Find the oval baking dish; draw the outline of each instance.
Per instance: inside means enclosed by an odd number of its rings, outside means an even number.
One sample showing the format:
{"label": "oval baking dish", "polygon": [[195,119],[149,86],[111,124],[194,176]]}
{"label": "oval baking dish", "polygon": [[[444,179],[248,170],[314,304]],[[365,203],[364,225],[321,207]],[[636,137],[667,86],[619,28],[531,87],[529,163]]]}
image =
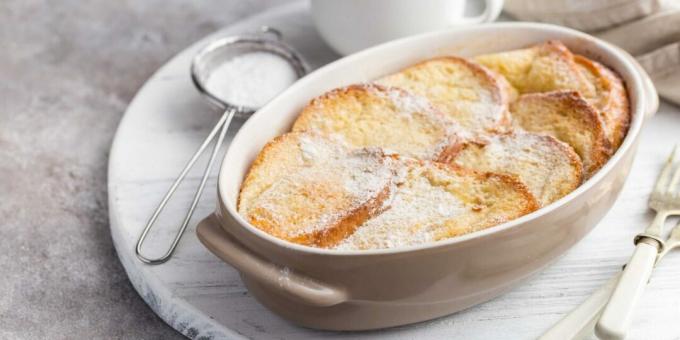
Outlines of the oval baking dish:
{"label": "oval baking dish", "polygon": [[[625,52],[583,33],[557,26],[525,23],[502,23],[441,31],[402,39],[378,46],[334,62],[303,78],[260,110],[241,128],[228,149],[219,174],[217,211],[199,224],[197,231],[200,240],[215,254],[238,270],[251,293],[263,304],[281,316],[307,327],[336,330],[362,330],[394,326],[421,321],[452,313],[493,298],[542,268],[570,248],[596,225],[614,203],[630,170],[645,116],[655,111],[658,104],[656,93],[648,78]],[[287,132],[300,110],[310,99],[333,88],[374,79],[424,59],[451,54],[465,57],[526,47],[550,39],[560,40],[573,51],[599,61],[616,70],[625,80],[630,99],[632,119],[629,131],[622,145],[600,171],[574,191],[556,202],[516,220],[463,236],[416,247],[359,251],[344,251],[307,247],[280,240],[248,224],[236,211],[236,203],[241,183],[251,163],[265,143],[274,137]]]}

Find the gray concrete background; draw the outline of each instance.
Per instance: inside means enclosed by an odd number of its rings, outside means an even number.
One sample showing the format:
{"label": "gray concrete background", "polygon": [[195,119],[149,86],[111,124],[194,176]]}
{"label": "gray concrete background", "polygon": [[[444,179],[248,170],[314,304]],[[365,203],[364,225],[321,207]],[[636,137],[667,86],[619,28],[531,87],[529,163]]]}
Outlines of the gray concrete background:
{"label": "gray concrete background", "polygon": [[0,0],[0,339],[98,339],[102,338],[147,339],[170,339],[182,337],[155,316],[133,289],[117,259],[109,233],[106,184],[108,153],[113,135],[127,105],[143,82],[170,57],[199,38],[226,25],[284,1],[280,0],[129,0],[125,1],[37,0]]}

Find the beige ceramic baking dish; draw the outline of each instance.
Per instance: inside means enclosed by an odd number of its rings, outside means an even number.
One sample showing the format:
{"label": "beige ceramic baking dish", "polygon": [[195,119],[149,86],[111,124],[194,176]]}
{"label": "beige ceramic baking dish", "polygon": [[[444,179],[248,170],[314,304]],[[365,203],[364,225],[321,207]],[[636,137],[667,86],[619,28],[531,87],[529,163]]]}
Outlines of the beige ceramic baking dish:
{"label": "beige ceramic baking dish", "polygon": [[[502,23],[430,33],[388,43],[336,61],[305,77],[252,116],[235,137],[223,161],[219,177],[217,211],[199,224],[197,231],[200,240],[215,254],[238,270],[251,293],[263,304],[276,313],[296,323],[313,328],[340,330],[374,329],[422,321],[455,312],[498,296],[548,264],[571,247],[593,228],[614,203],[630,170],[645,116],[656,110],[657,96],[645,75],[639,72],[631,58],[623,52],[588,35],[557,26],[523,23]],[[252,161],[267,141],[288,131],[299,110],[312,98],[332,88],[374,79],[424,59],[447,54],[470,56],[525,47],[549,39],[559,39],[574,51],[600,61],[616,70],[624,78],[629,92],[633,118],[628,134],[619,150],[599,172],[571,194],[529,215],[485,230],[429,245],[406,248],[365,251],[342,251],[312,248],[286,242],[273,237],[248,224],[235,210],[240,185]]]}

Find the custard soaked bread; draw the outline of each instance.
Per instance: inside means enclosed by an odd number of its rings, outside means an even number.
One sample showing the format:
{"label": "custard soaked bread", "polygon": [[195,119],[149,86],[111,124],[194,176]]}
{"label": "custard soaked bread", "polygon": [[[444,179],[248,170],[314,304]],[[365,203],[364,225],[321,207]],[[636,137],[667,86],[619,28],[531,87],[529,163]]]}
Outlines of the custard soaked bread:
{"label": "custard soaked bread", "polygon": [[570,146],[550,136],[521,132],[481,136],[475,140],[466,142],[453,158],[452,163],[456,165],[481,171],[502,173],[516,177],[525,184],[540,205],[544,206],[564,196],[574,190],[581,184],[583,177],[583,166],[579,157]]}
{"label": "custard soaked bread", "polygon": [[447,156],[455,147],[459,129],[456,124],[434,108],[425,98],[411,94],[401,89],[384,87],[379,85],[353,85],[348,87],[336,89],[314,99],[304,108],[294,124],[292,131],[312,131],[324,136],[338,138],[353,147],[381,147],[387,151],[422,159],[436,159]]}
{"label": "custard soaked bread", "polygon": [[624,83],[620,77],[613,71],[607,67],[599,63],[579,55],[575,55],[574,59],[582,72],[591,83],[595,84],[595,96],[592,98],[586,98],[598,111],[601,120],[604,126],[609,141],[614,151],[618,149],[624,138],[628,129],[631,117],[629,103]]}
{"label": "custard soaked bread", "polygon": [[538,204],[522,183],[512,177],[493,173],[481,173],[440,163],[411,160],[404,161],[405,168],[394,195],[385,211],[369,220],[359,227],[356,232],[337,245],[337,249],[352,250],[377,249],[416,245],[449,238],[479,230],[511,220],[526,214],[538,208]]}
{"label": "custard soaked bread", "polygon": [[306,166],[310,166],[314,163],[327,162],[348,152],[347,148],[341,144],[332,142],[312,133],[288,133],[273,139],[266,144],[255,159],[240,189],[238,204],[238,210],[242,213],[249,211],[251,205],[264,191],[268,189],[284,175],[296,172]]}
{"label": "custard soaked bread", "polygon": [[610,152],[609,144],[597,113],[576,91],[556,91],[554,92],[526,94],[519,97],[519,99],[511,104],[510,109],[513,118],[513,122],[517,127],[534,133],[550,135],[570,145],[580,157],[583,163],[586,178],[592,176],[608,160]]}
{"label": "custard soaked bread", "polygon": [[594,106],[602,122],[609,142],[614,150],[619,146],[628,128],[630,117],[629,105],[624,84],[620,77],[613,71],[601,64],[582,56],[572,54],[560,41],[549,41],[529,48],[479,56],[474,59],[485,66],[505,76],[510,83],[520,94],[561,90],[577,91],[590,105]]}
{"label": "custard soaked bread", "polygon": [[313,135],[298,133],[290,133],[275,139],[264,147],[245,179],[239,198],[238,211],[254,226],[276,237],[296,243],[321,247],[331,247],[354,232],[356,228],[378,212],[386,198],[390,195],[395,173],[395,161],[378,150],[361,149],[349,150]]}
{"label": "custard soaked bread", "polygon": [[441,57],[428,60],[407,68],[397,73],[381,78],[377,82],[384,85],[399,87],[418,95],[424,96],[438,109],[450,117],[465,128],[473,132],[480,132],[496,130],[503,130],[509,123],[507,112],[507,106],[509,99],[508,87],[503,78],[475,63],[462,58],[454,57]]}
{"label": "custard soaked bread", "polygon": [[589,82],[585,75],[580,72],[573,55],[560,41],[550,41],[528,48],[479,56],[474,58],[475,61],[503,75],[520,94],[526,93],[543,92],[558,90],[572,90],[580,92],[585,98],[591,98],[595,96],[595,86]]}
{"label": "custard soaked bread", "polygon": [[276,237],[299,244],[336,249],[379,249],[422,244],[466,234],[511,220],[557,200],[571,192],[603,166],[625,137],[631,119],[626,88],[620,77],[607,67],[585,57],[572,54],[561,42],[550,41],[529,48],[475,57],[480,64],[456,57],[442,57],[426,60],[369,84],[353,85],[331,91],[313,100],[302,110],[290,133],[276,138],[266,145],[256,159],[242,185],[237,210],[252,225]]}

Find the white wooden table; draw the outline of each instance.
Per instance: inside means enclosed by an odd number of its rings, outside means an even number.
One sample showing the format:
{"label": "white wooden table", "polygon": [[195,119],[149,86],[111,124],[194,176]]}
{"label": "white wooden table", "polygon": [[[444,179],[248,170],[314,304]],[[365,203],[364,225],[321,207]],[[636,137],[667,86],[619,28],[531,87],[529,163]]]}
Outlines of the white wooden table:
{"label": "white wooden table", "polygon": [[[633,250],[632,239],[652,218],[646,207],[646,200],[657,173],[674,143],[680,143],[680,108],[662,104],[660,111],[644,128],[641,145],[629,179],[616,205],[595,230],[552,266],[505,295],[486,303],[438,320],[380,331],[360,333],[335,333],[310,330],[295,326],[268,311],[248,294],[236,271],[213,256],[198,242],[193,227],[198,220],[212,211],[215,204],[215,176],[211,177],[206,192],[192,223],[172,260],[161,266],[147,266],[140,263],[133,255],[134,243],[145,222],[185,162],[218,118],[218,114],[203,102],[191,84],[188,69],[190,58],[199,46],[195,45],[179,55],[156,73],[140,91],[129,107],[115,139],[109,167],[109,203],[112,233],[119,257],[137,291],[159,316],[182,333],[193,338],[276,338],[299,339],[329,336],[336,338],[392,338],[531,339],[538,336],[618,271]],[[630,339],[680,339],[680,255],[669,255],[656,270],[637,312]],[[312,26],[304,2],[296,2],[244,21],[219,33],[224,35],[251,30],[265,24],[281,29],[286,37],[316,68],[337,58],[321,41]],[[151,233],[146,249],[147,253],[161,252],[171,239],[191,198],[201,170],[195,170],[158,223],[157,232]],[[240,123],[236,121],[228,137],[232,137]]]}

